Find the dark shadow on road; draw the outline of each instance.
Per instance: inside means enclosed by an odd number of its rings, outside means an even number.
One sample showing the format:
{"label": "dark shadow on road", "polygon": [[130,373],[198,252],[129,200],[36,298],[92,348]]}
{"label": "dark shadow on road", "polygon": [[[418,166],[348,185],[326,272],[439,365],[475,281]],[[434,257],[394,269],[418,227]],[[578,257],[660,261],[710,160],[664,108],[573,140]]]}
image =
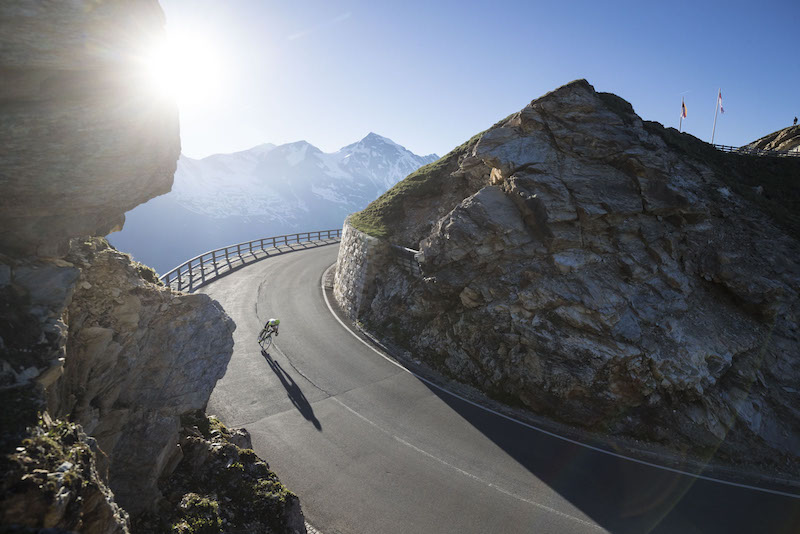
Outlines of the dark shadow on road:
{"label": "dark shadow on road", "polygon": [[261,353],[267,361],[273,371],[279,379],[286,390],[289,398],[293,404],[305,419],[311,422],[318,431],[322,431],[322,425],[316,417],[310,404],[300,388],[292,378],[281,366],[278,362],[274,360],[266,350],[262,349]]}
{"label": "dark shadow on road", "polygon": [[702,480],[643,465],[588,449],[553,437],[490,413],[430,385],[426,385],[432,392],[539,479],[557,492],[604,528],[615,534],[666,533],[696,534],[703,533],[800,533],[800,500]]}

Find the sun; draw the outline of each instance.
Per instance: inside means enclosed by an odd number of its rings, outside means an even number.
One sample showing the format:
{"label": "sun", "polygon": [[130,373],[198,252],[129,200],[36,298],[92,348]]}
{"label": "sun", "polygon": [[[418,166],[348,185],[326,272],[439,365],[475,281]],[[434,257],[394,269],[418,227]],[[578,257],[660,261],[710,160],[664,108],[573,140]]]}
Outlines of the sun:
{"label": "sun", "polygon": [[219,54],[216,47],[203,35],[187,33],[171,33],[166,37],[147,46],[142,59],[145,72],[146,83],[149,89],[162,96],[175,98],[180,106],[208,102],[218,94],[223,76]]}

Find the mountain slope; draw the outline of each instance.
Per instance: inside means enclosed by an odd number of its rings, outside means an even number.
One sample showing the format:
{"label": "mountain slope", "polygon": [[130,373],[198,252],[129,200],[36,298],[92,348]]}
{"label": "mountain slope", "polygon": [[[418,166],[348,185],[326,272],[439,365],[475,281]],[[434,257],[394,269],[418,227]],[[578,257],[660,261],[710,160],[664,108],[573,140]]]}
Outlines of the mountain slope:
{"label": "mountain slope", "polygon": [[[401,182],[348,221],[340,249],[334,292],[341,307],[379,338],[445,374],[495,398],[567,424],[646,441],[736,465],[766,466],[774,473],[800,474],[800,412],[796,396],[800,375],[800,245],[792,202],[798,197],[800,162],[795,158],[764,158],[724,153],[687,134],[642,120],[625,100],[578,80],[548,93]],[[418,271],[397,260],[391,244],[417,249]]]}
{"label": "mountain slope", "polygon": [[793,126],[779,130],[761,138],[745,146],[752,148],[770,150],[800,152],[800,126]]}
{"label": "mountain slope", "polygon": [[348,214],[361,209],[401,179],[418,168],[437,159],[437,155],[418,156],[387,138],[371,133],[364,138],[333,153],[325,153],[305,141],[280,145],[266,144],[232,154],[219,154],[198,160],[182,156],[179,160],[172,191],[132,210],[122,231],[109,236],[109,241],[120,249],[131,253],[139,260],[163,272],[204,251],[234,243],[271,235],[321,229],[338,228]]}

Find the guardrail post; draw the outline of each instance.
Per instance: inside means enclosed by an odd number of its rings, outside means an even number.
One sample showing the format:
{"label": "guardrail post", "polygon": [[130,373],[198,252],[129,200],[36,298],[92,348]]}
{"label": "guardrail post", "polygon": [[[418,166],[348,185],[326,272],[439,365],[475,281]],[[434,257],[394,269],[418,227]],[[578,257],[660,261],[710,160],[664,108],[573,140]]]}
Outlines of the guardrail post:
{"label": "guardrail post", "polygon": [[194,275],[193,273],[191,259],[188,264],[189,282],[189,290],[190,292],[193,288],[193,281]]}
{"label": "guardrail post", "polygon": [[240,244],[238,244],[236,245],[237,249],[237,254],[241,260],[241,253]]}

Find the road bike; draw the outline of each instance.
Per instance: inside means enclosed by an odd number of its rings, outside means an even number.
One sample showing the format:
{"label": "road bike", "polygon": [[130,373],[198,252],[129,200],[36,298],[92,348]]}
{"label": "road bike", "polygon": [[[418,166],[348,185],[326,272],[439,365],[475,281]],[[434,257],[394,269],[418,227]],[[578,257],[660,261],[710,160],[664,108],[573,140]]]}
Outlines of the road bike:
{"label": "road bike", "polygon": [[272,341],[272,335],[273,331],[268,327],[264,327],[258,336],[258,342],[261,347],[265,350],[271,345]]}

